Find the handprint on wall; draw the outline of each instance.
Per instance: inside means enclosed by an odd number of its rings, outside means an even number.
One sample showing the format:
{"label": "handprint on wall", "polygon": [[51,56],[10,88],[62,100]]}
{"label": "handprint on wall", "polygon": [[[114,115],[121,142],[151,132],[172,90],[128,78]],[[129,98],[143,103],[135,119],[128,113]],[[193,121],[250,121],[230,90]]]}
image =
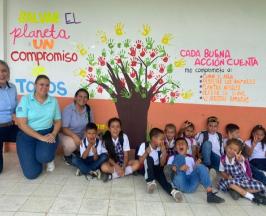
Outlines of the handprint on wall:
{"label": "handprint on wall", "polygon": [[[144,140],[146,133],[148,112],[151,102],[174,103],[178,100],[181,94],[184,99],[192,95],[188,92],[182,94],[180,91],[180,83],[172,78],[173,73],[175,68],[184,66],[184,61],[179,61],[171,62],[171,57],[166,51],[167,46],[173,37],[170,33],[164,34],[160,43],[157,45],[155,39],[150,36],[151,29],[149,25],[143,25],[143,30],[140,34],[146,38],[140,39],[129,39],[131,38],[121,39],[120,36],[125,35],[124,26],[121,22],[115,25],[115,35],[119,37],[118,40],[115,38],[105,36],[106,44],[99,53],[101,55],[89,54],[86,59],[87,61],[87,74],[83,87],[90,91],[93,89],[95,93],[102,94],[104,91],[108,93],[114,102],[119,116],[123,123],[123,128],[128,134],[132,141],[133,146],[135,146]],[[98,35],[102,41],[103,34],[99,34],[98,30]]]}

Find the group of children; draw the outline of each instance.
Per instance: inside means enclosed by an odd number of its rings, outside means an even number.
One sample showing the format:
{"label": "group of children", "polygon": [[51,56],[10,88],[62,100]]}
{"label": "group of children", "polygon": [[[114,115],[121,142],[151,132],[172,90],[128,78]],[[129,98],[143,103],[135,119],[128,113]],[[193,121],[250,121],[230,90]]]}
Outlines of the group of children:
{"label": "group of children", "polygon": [[182,201],[182,193],[194,193],[200,183],[206,190],[208,203],[221,203],[225,200],[215,194],[212,187],[214,183],[210,177],[210,170],[217,172],[217,188],[224,192],[228,191],[232,198],[236,200],[242,196],[257,204],[266,204],[265,190],[266,178],[265,174],[266,170],[266,129],[260,125],[255,126],[251,132],[250,139],[243,143],[240,138],[239,127],[235,124],[228,124],[226,127],[226,133],[227,137],[223,138],[221,133],[218,132],[219,121],[216,117],[212,116],[207,119],[207,126],[206,131],[199,132],[195,137],[195,125],[191,122],[185,121],[178,133],[174,124],[167,124],[164,131],[158,128],[151,128],[149,135],[149,141],[144,142],[137,147],[134,161],[129,159],[129,155],[130,147],[128,137],[122,130],[122,125],[119,118],[113,118],[108,121],[108,129],[100,140],[97,134],[97,126],[93,123],[88,123],[86,130],[86,135],[80,147],[80,156],[73,157],[72,164],[77,167],[77,175],[83,174],[97,177],[105,182],[109,180],[132,174],[133,173],[142,173],[147,184],[147,193],[153,193],[156,188],[158,182],[166,192],[174,198],[176,202]]}

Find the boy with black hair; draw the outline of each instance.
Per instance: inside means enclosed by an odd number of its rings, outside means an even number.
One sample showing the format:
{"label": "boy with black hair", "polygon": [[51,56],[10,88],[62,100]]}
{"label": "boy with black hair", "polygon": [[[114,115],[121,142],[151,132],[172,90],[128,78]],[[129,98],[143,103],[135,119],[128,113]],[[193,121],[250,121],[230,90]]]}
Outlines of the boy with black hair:
{"label": "boy with black hair", "polygon": [[78,169],[76,173],[76,175],[84,174],[85,176],[89,175],[100,178],[100,170],[99,170],[102,164],[108,160],[108,157],[107,152],[104,146],[103,145],[101,140],[97,139],[97,129],[98,131],[96,124],[92,123],[88,123],[86,126],[85,138],[82,140],[82,144],[80,146],[80,157],[74,157],[72,160],[73,165],[77,167]]}
{"label": "boy with black hair", "polygon": [[196,137],[197,142],[200,146],[200,150],[202,157],[203,164],[209,168],[214,168],[218,173],[219,169],[220,158],[222,154],[223,156],[224,150],[222,134],[218,132],[218,128],[219,124],[218,118],[214,116],[212,116],[207,118],[207,130],[205,131],[200,132]]}
{"label": "boy with black hair", "polygon": [[139,148],[138,153],[140,164],[144,164],[145,174],[145,179],[147,183],[147,189],[148,193],[153,193],[156,187],[156,183],[155,180],[157,180],[164,190],[175,199],[176,202],[180,202],[182,199],[181,193],[179,191],[172,188],[171,184],[168,183],[165,177],[163,172],[163,168],[166,162],[167,155],[166,148],[164,144],[164,133],[161,129],[157,128],[152,128],[149,135],[150,137],[150,142],[145,142],[141,144]]}

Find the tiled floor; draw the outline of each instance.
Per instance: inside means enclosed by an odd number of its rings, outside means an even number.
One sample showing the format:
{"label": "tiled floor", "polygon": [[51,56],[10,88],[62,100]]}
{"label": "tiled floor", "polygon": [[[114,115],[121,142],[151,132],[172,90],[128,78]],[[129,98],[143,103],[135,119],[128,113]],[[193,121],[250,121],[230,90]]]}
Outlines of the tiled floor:
{"label": "tiled floor", "polygon": [[170,215],[177,216],[188,215],[207,216],[224,215],[228,216],[232,215],[236,216],[253,215],[259,216],[266,215],[266,207],[257,206],[244,199],[238,201],[234,201],[226,194],[220,193],[226,200],[225,204],[215,205],[210,205],[206,203],[206,195],[201,186],[195,194],[185,194],[183,203],[176,203],[160,188],[153,194],[147,194],[145,190],[145,182],[141,176],[131,176],[120,179],[114,180],[105,184],[94,179],[89,181],[82,176],[76,177],[74,168],[65,165],[61,157],[57,157],[56,162],[56,170],[52,173],[48,173],[44,172],[38,179],[32,181],[26,180],[23,176],[15,153],[9,153],[5,155],[5,166],[4,171],[0,176],[0,215],[33,216],[43,216],[45,215],[54,216],[91,215],[146,215],[153,216]]}

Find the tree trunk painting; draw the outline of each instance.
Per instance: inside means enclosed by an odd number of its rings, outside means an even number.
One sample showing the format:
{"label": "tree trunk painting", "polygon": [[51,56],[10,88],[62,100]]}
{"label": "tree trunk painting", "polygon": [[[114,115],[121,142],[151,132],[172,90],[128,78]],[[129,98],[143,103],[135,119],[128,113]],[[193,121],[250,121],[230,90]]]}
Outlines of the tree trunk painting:
{"label": "tree trunk painting", "polygon": [[[174,68],[183,67],[185,64],[183,60],[177,60],[173,63],[170,62],[170,57],[165,50],[165,46],[168,45],[171,38],[171,34],[165,34],[158,45],[155,44],[155,40],[149,36],[150,32],[150,27],[146,24],[143,28],[142,39],[132,40],[128,38],[122,39],[116,41],[112,38],[108,38],[105,32],[99,32],[100,39],[104,47],[101,50],[100,55],[90,54],[86,55],[88,66],[84,71],[86,71],[82,85],[85,88],[90,92],[93,97],[96,94],[102,94],[105,90],[112,99],[116,107],[118,115],[122,122],[124,131],[128,134],[132,148],[146,140],[147,126],[147,121],[148,113],[151,102],[174,103],[180,95],[179,82],[172,79],[172,75]],[[121,37],[124,33],[124,26],[119,22],[115,27],[115,32],[116,36]]]}

